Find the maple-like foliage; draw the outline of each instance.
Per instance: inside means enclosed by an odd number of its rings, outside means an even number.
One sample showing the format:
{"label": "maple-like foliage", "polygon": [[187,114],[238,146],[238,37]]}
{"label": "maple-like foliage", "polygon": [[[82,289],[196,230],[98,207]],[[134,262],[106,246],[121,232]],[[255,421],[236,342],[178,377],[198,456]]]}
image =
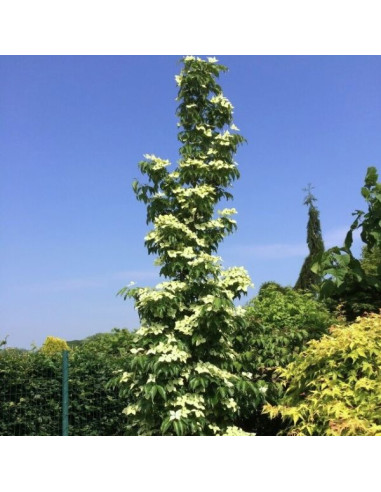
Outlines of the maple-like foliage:
{"label": "maple-like foliage", "polygon": [[332,326],[330,335],[325,335],[318,341],[311,341],[307,349],[285,368],[277,370],[287,389],[285,395],[277,405],[266,405],[263,410],[272,417],[280,416],[289,423],[288,433],[292,435],[364,435],[368,436],[381,435],[381,314],[373,313],[358,319],[348,326],[342,325]]}

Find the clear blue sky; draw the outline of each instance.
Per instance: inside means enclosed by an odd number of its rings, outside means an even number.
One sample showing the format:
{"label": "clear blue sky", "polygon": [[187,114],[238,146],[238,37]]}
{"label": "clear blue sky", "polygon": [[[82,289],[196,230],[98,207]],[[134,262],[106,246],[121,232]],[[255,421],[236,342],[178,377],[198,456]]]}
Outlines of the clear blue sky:
{"label": "clear blue sky", "polygon": [[[1,56],[0,61],[0,184],[1,256],[0,289],[1,316],[0,337],[9,334],[8,345],[29,348],[33,341],[39,346],[47,335],[78,339],[117,327],[137,328],[138,318],[131,301],[125,302],[114,294],[131,280],[140,285],[154,285],[158,280],[157,268],[144,248],[146,230],[144,205],[136,201],[131,188],[132,179],[139,176],[137,163],[146,152],[177,162],[178,154],[174,76],[180,69],[177,56],[56,56]],[[235,122],[248,141],[236,155],[242,178],[233,185],[234,205],[238,211],[238,231],[226,239],[219,252],[226,266],[241,265],[248,269],[256,288],[267,279],[294,285],[305,255],[307,210],[303,203],[303,188],[311,182],[315,187],[326,246],[341,245],[355,209],[365,209],[360,191],[367,167],[373,165],[381,172],[381,57],[349,56],[217,56],[230,70],[220,79],[224,92],[235,107]]]}

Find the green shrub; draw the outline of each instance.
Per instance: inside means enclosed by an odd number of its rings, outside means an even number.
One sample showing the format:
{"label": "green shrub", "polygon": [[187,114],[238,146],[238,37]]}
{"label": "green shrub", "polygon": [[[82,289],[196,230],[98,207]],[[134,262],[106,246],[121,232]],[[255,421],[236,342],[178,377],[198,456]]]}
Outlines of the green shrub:
{"label": "green shrub", "polygon": [[[276,403],[283,394],[283,389],[279,382],[275,368],[284,367],[294,359],[310,339],[318,339],[326,332],[334,319],[323,304],[314,299],[312,294],[300,291],[296,291],[290,287],[282,287],[272,281],[261,286],[258,296],[248,303],[246,310],[246,316],[247,328],[235,336],[235,350],[239,353],[243,371],[252,374],[253,381],[263,381],[262,391],[266,391],[266,398],[268,402]],[[240,424],[246,429],[254,430],[258,434],[273,434],[278,432],[278,422],[270,422],[268,418],[263,416],[260,409]]]}
{"label": "green shrub", "polygon": [[320,341],[311,341],[306,349],[290,364],[285,368],[281,368],[277,371],[288,390],[277,405],[265,405],[265,412],[272,417],[280,416],[289,424],[288,433],[295,435],[361,435],[368,436],[381,435],[381,314],[372,314],[367,317],[359,318],[349,326],[332,326],[330,335],[325,335]]}

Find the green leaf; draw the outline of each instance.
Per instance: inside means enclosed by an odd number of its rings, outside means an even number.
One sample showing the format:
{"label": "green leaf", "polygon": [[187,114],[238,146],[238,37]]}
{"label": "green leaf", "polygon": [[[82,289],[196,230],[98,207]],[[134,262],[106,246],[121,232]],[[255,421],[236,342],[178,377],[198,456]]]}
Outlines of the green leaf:
{"label": "green leaf", "polygon": [[173,426],[176,434],[178,436],[182,435],[182,430],[180,425],[180,421],[174,420]]}
{"label": "green leaf", "polygon": [[158,385],[157,387],[156,385],[152,387],[150,392],[152,400],[153,401],[156,394],[158,390]]}
{"label": "green leaf", "polygon": [[159,385],[157,386],[156,387],[158,392],[161,396],[164,399],[162,400],[166,400],[166,393],[163,387]]}
{"label": "green leaf", "polygon": [[378,176],[377,169],[374,167],[368,167],[366,176],[365,181],[365,185],[368,187],[374,186],[377,184]]}
{"label": "green leaf", "polygon": [[163,435],[164,435],[169,428],[171,426],[172,422],[168,416],[162,423],[160,428]]}

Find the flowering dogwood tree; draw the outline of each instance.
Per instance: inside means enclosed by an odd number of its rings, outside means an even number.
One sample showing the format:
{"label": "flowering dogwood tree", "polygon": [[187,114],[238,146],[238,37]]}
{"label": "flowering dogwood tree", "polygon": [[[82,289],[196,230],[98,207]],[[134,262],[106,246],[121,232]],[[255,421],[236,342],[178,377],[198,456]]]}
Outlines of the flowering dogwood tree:
{"label": "flowering dogwood tree", "polygon": [[156,263],[165,280],[154,288],[126,287],[119,292],[125,298],[133,298],[141,320],[141,328],[136,332],[135,343],[126,371],[120,373],[121,397],[125,397],[128,405],[123,412],[127,415],[129,433],[144,435],[216,435],[241,433],[233,424],[240,414],[240,402],[244,399],[259,403],[263,394],[258,383],[254,384],[249,373],[242,373],[232,346],[232,336],[245,326],[242,308],[234,306],[233,300],[246,293],[251,281],[246,271],[240,267],[221,269],[221,258],[215,255],[219,243],[236,228],[236,221],[231,218],[237,210],[225,208],[216,214],[215,206],[222,199],[232,199],[228,189],[239,174],[233,155],[244,140],[232,120],[233,106],[224,95],[216,80],[220,73],[228,70],[214,58],[203,59],[189,56],[183,58],[182,72],[176,78],[179,105],[177,110],[179,132],[178,137],[181,143],[179,165],[170,173],[170,161],[151,155],[145,155],[145,160],[139,163],[140,170],[148,177],[148,184],[133,183],[133,188],[138,199],[147,206],[147,222],[154,225],[144,240],[149,253],[157,255]]}

